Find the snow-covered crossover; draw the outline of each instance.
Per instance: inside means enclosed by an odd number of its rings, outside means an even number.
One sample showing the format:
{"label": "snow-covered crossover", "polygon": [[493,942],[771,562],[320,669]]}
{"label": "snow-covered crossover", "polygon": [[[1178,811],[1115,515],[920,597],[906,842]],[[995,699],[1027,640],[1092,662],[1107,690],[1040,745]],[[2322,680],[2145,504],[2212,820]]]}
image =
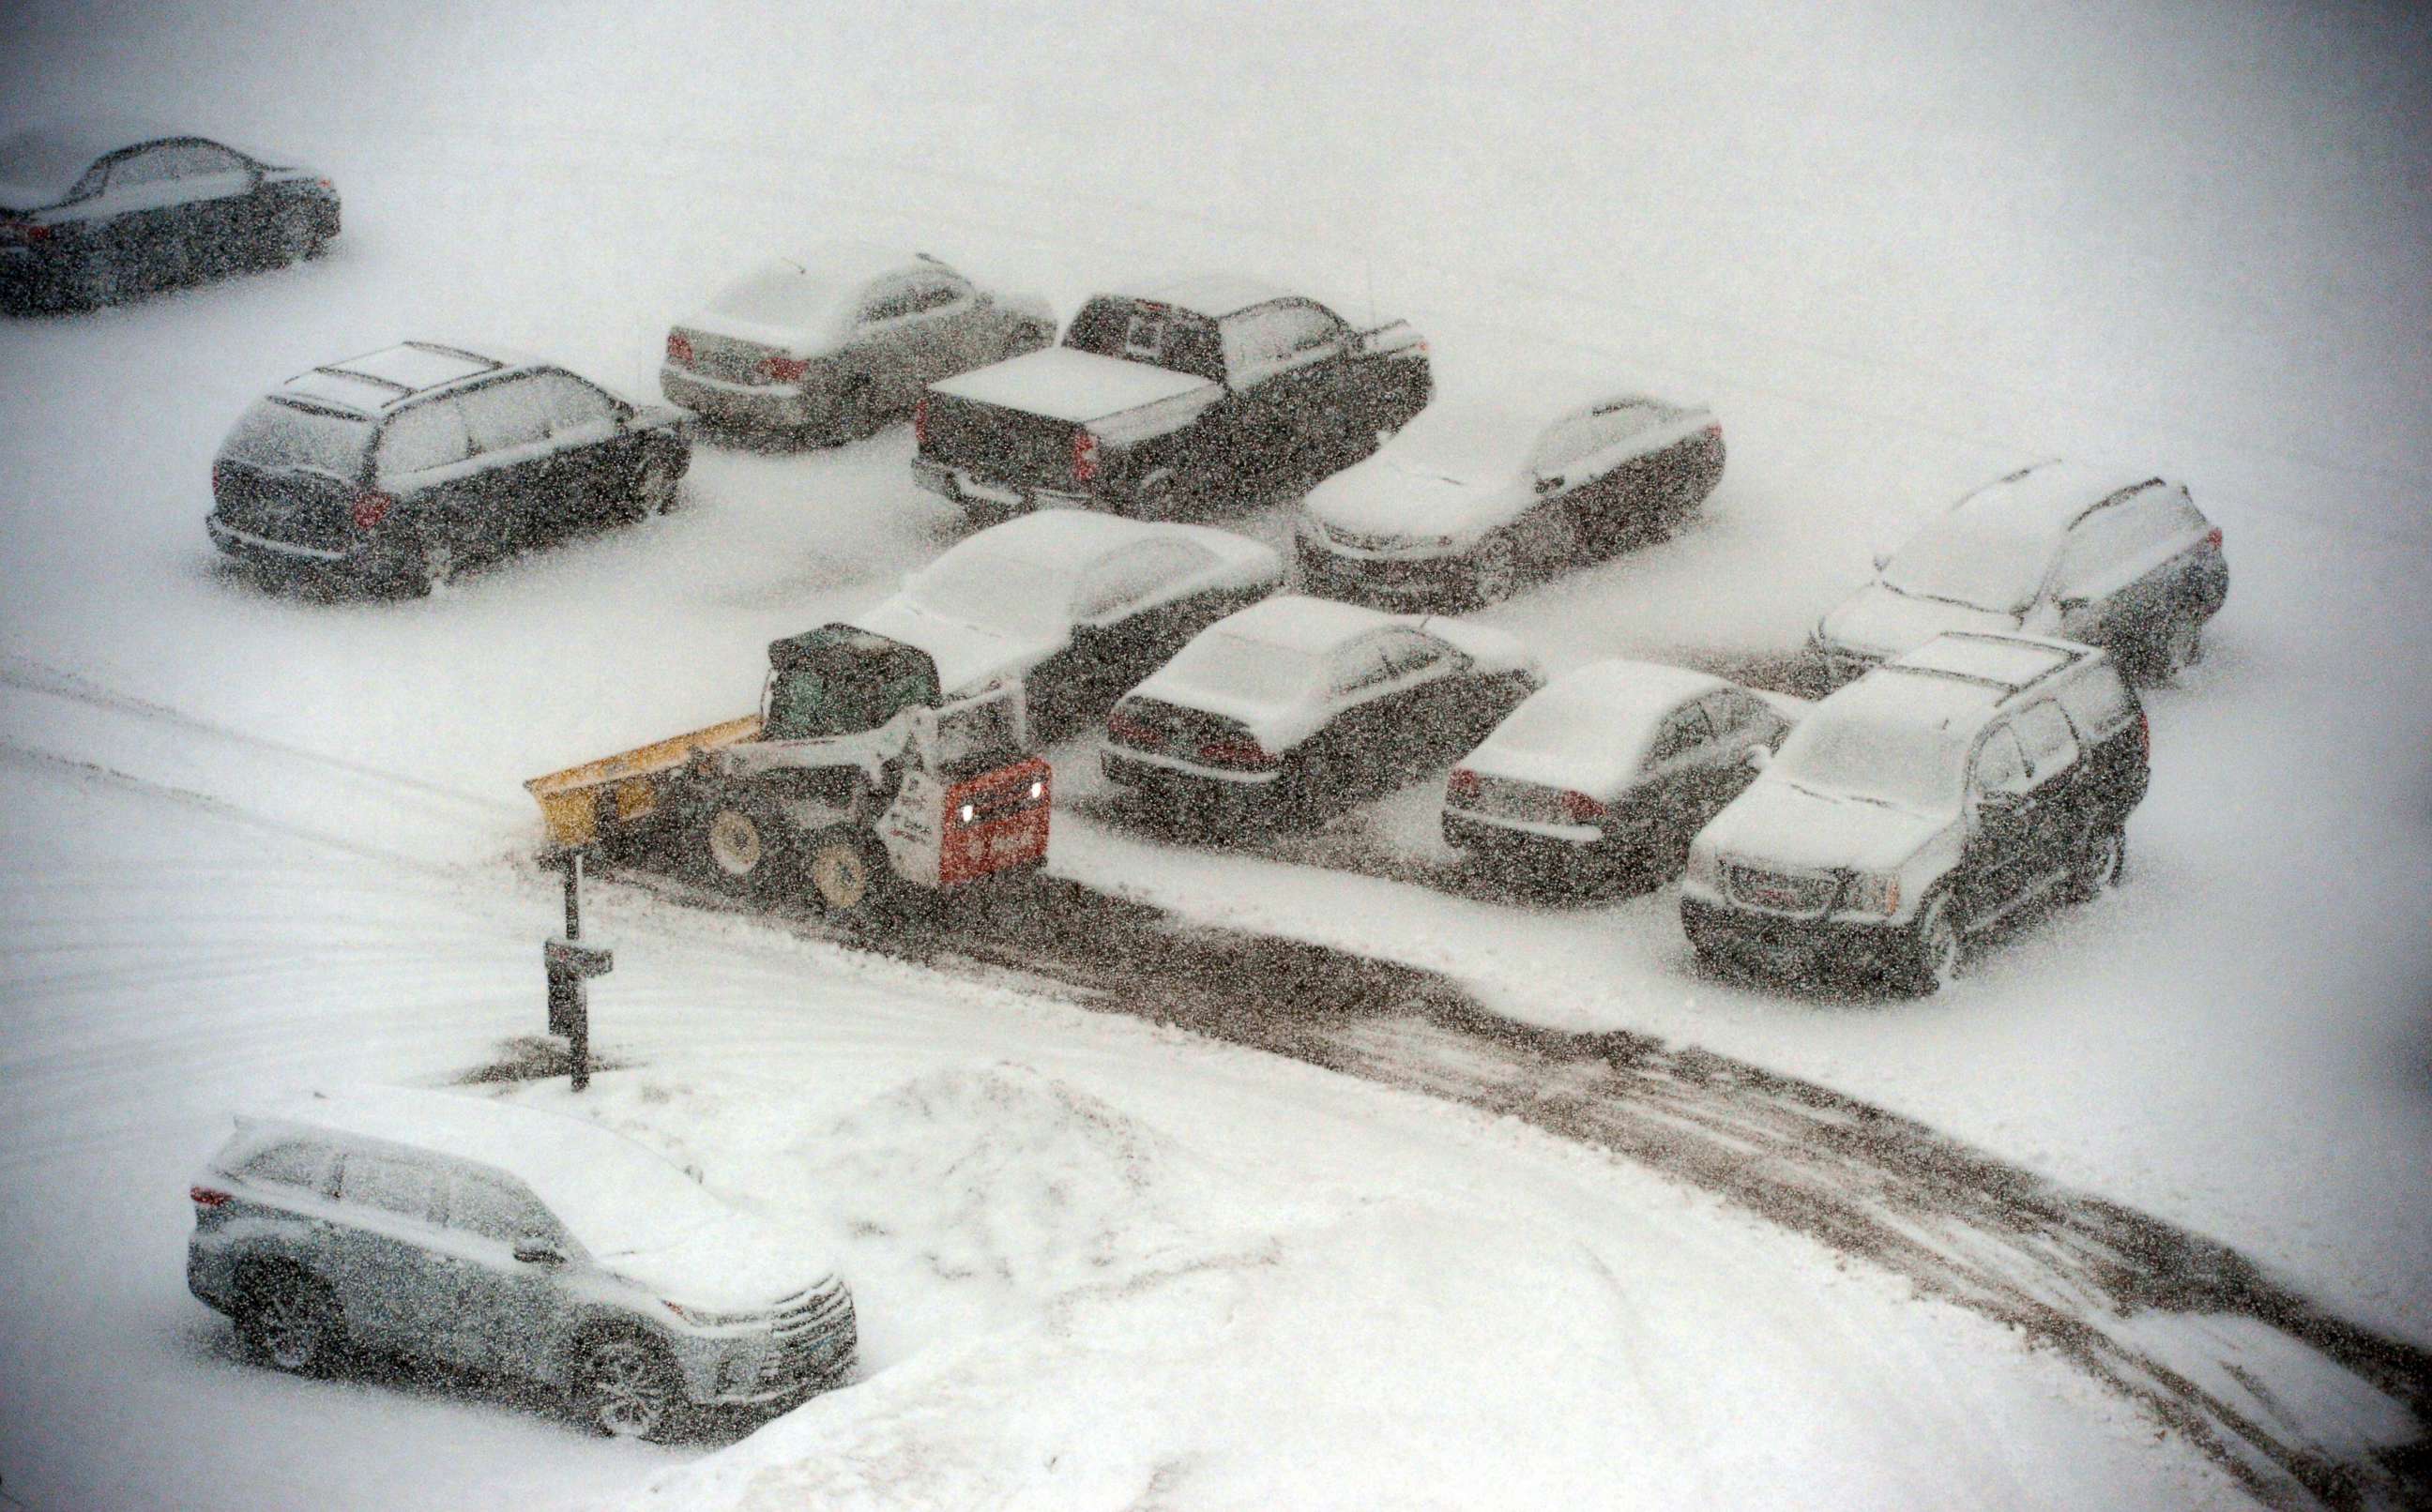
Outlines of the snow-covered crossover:
{"label": "snow-covered crossover", "polygon": [[1104,767],[1109,781],[1156,806],[1280,815],[1319,810],[1458,756],[1544,683],[1535,657],[1506,632],[1449,618],[1403,615],[1299,596],[1281,596],[1218,621],[1122,700],[1108,716]]}
{"label": "snow-covered crossover", "polygon": [[1751,752],[1779,746],[1791,721],[1762,697],[1711,676],[1677,667],[1613,659],[1589,664],[1561,676],[1519,706],[1450,774],[1441,821],[1445,840],[1478,860],[1512,865],[1549,880],[1586,882],[1620,877],[1665,878],[1678,868],[1690,838],[1755,777]]}
{"label": "snow-covered crossover", "polygon": [[1084,303],[1059,345],[934,385],[919,409],[915,480],[981,516],[996,516],[1061,502],[1148,517],[1163,515],[1186,498],[1230,505],[1251,502],[1291,479],[1332,472],[1373,452],[1379,434],[1399,428],[1429,400],[1433,382],[1425,342],[1398,320],[1360,330],[1316,301],[1240,278],[1200,277],[1133,294],[1100,294]]}
{"label": "snow-covered crossover", "polygon": [[1891,556],[1878,560],[1878,580],[1821,617],[1811,637],[1832,673],[1845,678],[1922,644],[1943,630],[2027,630],[2104,647],[2130,674],[2164,681],[2198,656],[2203,627],[2224,600],[2229,580],[2221,533],[2192,503],[2186,485],[2158,478],[2109,474],[2072,464],[2047,462],[2016,471],[1966,496]]}
{"label": "snow-covered crossover", "polygon": [[1723,432],[1710,410],[1558,379],[1488,402],[1439,398],[1368,460],[1319,484],[1308,496],[1298,532],[1300,559],[1310,591],[1342,596],[1490,602],[1508,596],[1526,576],[1547,575],[1666,533],[1713,492],[1724,466]]}
{"label": "snow-covered crossover", "polygon": [[1053,309],[1035,296],[988,292],[929,254],[833,242],[761,265],[718,290],[705,308],[683,318],[668,333],[659,381],[668,402],[717,423],[749,428],[818,430],[839,438],[859,435],[909,410],[926,383],[1047,345],[1056,338]]}
{"label": "snow-covered crossover", "polygon": [[345,576],[367,583],[426,593],[461,563],[503,555],[582,528],[641,517],[671,507],[690,459],[689,443],[676,411],[638,407],[555,365],[453,344],[410,342],[301,373],[248,409],[226,439],[211,470],[214,509],[205,523],[214,546],[247,565]]}
{"label": "snow-covered crossover", "polygon": [[238,1117],[236,1132],[190,1189],[195,1219],[187,1275],[194,1295],[231,1318],[250,1352],[286,1370],[320,1372],[352,1344],[565,1388],[594,1427],[616,1436],[662,1436],[690,1405],[789,1403],[842,1378],[854,1365],[858,1330],[850,1292],[821,1257],[801,1253],[647,1148],[582,1118],[464,1094],[363,1086]]}
{"label": "snow-covered crossover", "polygon": [[1053,729],[1078,717],[1095,718],[1117,695],[1157,668],[1208,625],[1276,591],[1285,576],[1280,554],[1261,543],[1216,528],[1130,520],[1088,512],[1053,510],[1002,523],[967,538],[906,580],[900,594],[855,617],[860,626],[923,649],[936,661],[942,689],[951,696],[1018,677],[1027,689],[1033,724]]}
{"label": "snow-covered crossover", "polygon": [[2124,854],[2124,825],[2149,782],[2145,714],[2104,651],[2069,642],[1977,632],[1949,632],[1871,672],[1816,705],[1755,782],[1695,838],[1680,897],[1684,930],[1701,958],[1801,978],[1838,963],[1866,967],[1921,992],[1938,988],[1957,967],[1963,935],[1986,929],[2021,906],[2052,894],[2086,899],[2118,881]]}
{"label": "snow-covered crossover", "polygon": [[18,133],[0,143],[0,298],[13,305],[103,306],[133,294],[239,270],[293,262],[313,255],[340,232],[340,199],[329,177],[286,158],[239,150],[218,142],[143,123],[93,121],[60,124]]}

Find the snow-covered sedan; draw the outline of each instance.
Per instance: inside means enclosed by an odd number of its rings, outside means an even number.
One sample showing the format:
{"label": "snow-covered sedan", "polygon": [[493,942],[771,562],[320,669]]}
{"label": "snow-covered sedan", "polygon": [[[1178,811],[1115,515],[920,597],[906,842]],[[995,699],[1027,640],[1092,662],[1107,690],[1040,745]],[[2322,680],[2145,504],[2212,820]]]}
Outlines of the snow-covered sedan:
{"label": "snow-covered sedan", "polygon": [[1138,521],[1083,511],[1053,510],[1011,520],[972,534],[906,579],[900,593],[856,618],[861,627],[920,648],[936,662],[941,689],[951,697],[1011,677],[1024,680],[1033,725],[1051,730],[1102,713],[1114,697],[1152,672],[1208,626],[1277,591],[1284,578],[1283,561],[1272,546],[1210,527]]}
{"label": "snow-covered sedan", "polygon": [[230,272],[293,262],[313,255],[340,232],[340,200],[329,177],[284,156],[244,151],[203,137],[143,123],[87,121],[38,127],[0,140],[0,299],[19,306],[101,306],[132,294]]}
{"label": "snow-covered sedan", "polygon": [[668,402],[716,424],[744,429],[808,432],[840,440],[866,434],[889,419],[909,413],[926,384],[1049,345],[1056,336],[1054,311],[1039,297],[983,289],[956,270],[926,254],[836,241],[759,265],[720,289],[704,307],[678,322],[667,337],[660,384]]}
{"label": "snow-covered sedan", "polygon": [[1113,786],[1157,808],[1210,815],[1282,817],[1318,813],[1457,757],[1544,683],[1536,660],[1514,637],[1490,628],[1439,616],[1398,615],[1359,606],[1292,595],[1270,598],[1211,625],[1163,667],[1122,698],[1107,717],[1104,769]]}
{"label": "snow-covered sedan", "polygon": [[2225,599],[2229,579],[2221,532],[2193,503],[2183,482],[2046,462],[2012,473],[1965,496],[1889,556],[1877,558],[1878,579],[1822,616],[1810,639],[1832,678],[1844,680],[1948,631],[2018,631],[2060,637],[2110,649],[2122,671],[2149,680],[2166,680],[2198,658],[2203,628]]}
{"label": "snow-covered sedan", "polygon": [[1545,881],[1582,884],[1626,877],[1662,879],[1677,871],[1692,836],[1755,778],[1754,751],[1778,747],[1792,721],[1763,697],[1713,676],[1678,667],[1616,660],[1590,664],[1557,678],[1520,705],[1449,775],[1442,817],[1444,838],[1466,854]]}
{"label": "snow-covered sedan", "polygon": [[1709,409],[1558,380],[1483,399],[1441,396],[1368,460],[1322,482],[1308,494],[1298,529],[1299,555],[1309,591],[1337,596],[1483,604],[1509,596],[1527,578],[1546,576],[1666,533],[1711,494],[1725,465],[1721,428]]}
{"label": "snow-covered sedan", "polygon": [[408,1088],[358,1087],[249,1111],[189,1189],[195,1218],[186,1263],[189,1289],[231,1319],[249,1354],[287,1371],[321,1373],[355,1346],[563,1388],[596,1431],[623,1436],[664,1437],[689,1406],[789,1404],[851,1372],[858,1331],[852,1296],[829,1264],[719,1200],[654,1151],[585,1118],[472,1096]]}

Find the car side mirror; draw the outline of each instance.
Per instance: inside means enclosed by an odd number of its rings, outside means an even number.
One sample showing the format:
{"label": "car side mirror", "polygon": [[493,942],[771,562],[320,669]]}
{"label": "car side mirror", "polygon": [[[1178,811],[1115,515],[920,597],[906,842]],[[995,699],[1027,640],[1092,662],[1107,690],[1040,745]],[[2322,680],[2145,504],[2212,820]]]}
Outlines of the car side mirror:
{"label": "car side mirror", "polygon": [[566,1264],[566,1255],[553,1244],[544,1239],[533,1237],[518,1241],[514,1248],[513,1254],[516,1261],[548,1268],[556,1268]]}
{"label": "car side mirror", "polygon": [[2088,607],[2092,600],[2084,596],[2064,596],[2055,600],[2055,606],[2062,614],[2075,613]]}
{"label": "car side mirror", "polygon": [[1534,493],[1540,496],[1550,496],[1561,492],[1566,480],[1559,475],[1540,475],[1534,479]]}

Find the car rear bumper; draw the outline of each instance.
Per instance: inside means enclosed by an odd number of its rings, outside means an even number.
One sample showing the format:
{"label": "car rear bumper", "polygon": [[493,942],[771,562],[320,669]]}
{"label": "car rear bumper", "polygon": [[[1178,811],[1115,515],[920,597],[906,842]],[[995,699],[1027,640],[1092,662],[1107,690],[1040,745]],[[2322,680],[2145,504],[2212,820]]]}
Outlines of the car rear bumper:
{"label": "car rear bumper", "polygon": [[1521,828],[1447,808],[1441,815],[1441,829],[1445,842],[1489,864],[1553,877],[1586,874],[1612,869],[1629,861],[1629,850],[1595,826]]}
{"label": "car rear bumper", "polygon": [[1839,918],[1807,918],[1761,913],[1684,896],[1680,902],[1684,933],[1697,952],[1764,975],[1788,978],[1822,972],[1864,971],[1871,973],[1899,968],[1910,956],[1912,945],[1909,928],[1897,923]]}
{"label": "car rear bumper", "polygon": [[1280,771],[1222,772],[1109,750],[1102,753],[1102,768],[1106,781],[1128,796],[1155,808],[1209,819],[1263,808],[1278,786]]}
{"label": "car rear bumper", "polygon": [[368,544],[346,548],[327,548],[274,540],[231,527],[213,516],[206,516],[206,529],[213,545],[222,552],[247,564],[293,569],[360,573],[374,554]]}
{"label": "car rear bumper", "polygon": [[920,487],[960,506],[975,522],[992,523],[1046,508],[1073,508],[1110,511],[1106,501],[1081,492],[1006,483],[971,469],[954,467],[917,454],[911,463],[914,481]]}
{"label": "car rear bumper", "polygon": [[744,385],[713,378],[669,364],[661,367],[660,387],[668,403],[716,424],[744,428],[800,428],[821,419],[821,409],[802,388],[781,385]]}

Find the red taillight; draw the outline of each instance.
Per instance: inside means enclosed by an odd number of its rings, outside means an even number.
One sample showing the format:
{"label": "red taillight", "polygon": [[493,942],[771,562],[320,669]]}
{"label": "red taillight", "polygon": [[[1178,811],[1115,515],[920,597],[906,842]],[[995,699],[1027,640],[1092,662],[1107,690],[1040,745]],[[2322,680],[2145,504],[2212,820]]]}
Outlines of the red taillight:
{"label": "red taillight", "polygon": [[6,231],[9,239],[22,244],[31,244],[50,240],[55,230],[50,225],[29,222],[0,223],[0,231]]}
{"label": "red taillight", "polygon": [[1237,767],[1261,768],[1275,765],[1275,758],[1268,752],[1254,739],[1241,738],[1205,741],[1198,748],[1199,759],[1211,764]]}
{"label": "red taillight", "polygon": [[2209,547],[2218,549],[2223,546],[2223,531],[2220,527],[2216,526],[2210,529],[2205,539],[2205,545]]}
{"label": "red taillight", "polygon": [[1121,742],[1139,747],[1156,747],[1163,744],[1163,736],[1157,730],[1118,712],[1109,715],[1106,726],[1109,736]]}
{"label": "red taillight", "polygon": [[694,348],[688,338],[683,334],[670,332],[666,341],[666,357],[667,361],[676,365],[689,367],[694,364],[695,357]]}
{"label": "red taillight", "polygon": [[215,496],[225,489],[228,471],[225,463],[214,462],[211,474],[211,488]]}
{"label": "red taillight", "polygon": [[1606,816],[1609,811],[1605,803],[1579,791],[1564,791],[1561,799],[1563,811],[1570,820],[1577,823],[1590,822]]}
{"label": "red taillight", "polygon": [[916,403],[913,419],[916,447],[925,447],[929,437],[930,398],[924,393]]}
{"label": "red taillight", "polygon": [[1703,428],[1702,434],[1708,439],[1718,442],[1722,440],[1723,434],[1721,426],[1717,423],[1713,423]]}
{"label": "red taillight", "polygon": [[1481,794],[1481,783],[1478,774],[1466,768],[1456,768],[1450,775],[1447,784],[1447,797],[1457,800],[1474,800]]}
{"label": "red taillight", "polygon": [[335,193],[335,186],[331,179],[325,177],[314,180],[320,188],[325,191]]}
{"label": "red taillight", "polygon": [[380,492],[366,491],[356,494],[351,503],[350,513],[353,523],[358,529],[369,530],[378,526],[389,513],[396,502],[393,496]]}
{"label": "red taillight", "polygon": [[217,1208],[227,1204],[232,1201],[231,1195],[220,1190],[196,1184],[190,1187],[190,1198],[195,1206],[206,1209]]}
{"label": "red taillight", "polygon": [[1074,430],[1072,446],[1072,472],[1073,482],[1086,483],[1093,480],[1097,476],[1099,467],[1099,439],[1085,427]]}

